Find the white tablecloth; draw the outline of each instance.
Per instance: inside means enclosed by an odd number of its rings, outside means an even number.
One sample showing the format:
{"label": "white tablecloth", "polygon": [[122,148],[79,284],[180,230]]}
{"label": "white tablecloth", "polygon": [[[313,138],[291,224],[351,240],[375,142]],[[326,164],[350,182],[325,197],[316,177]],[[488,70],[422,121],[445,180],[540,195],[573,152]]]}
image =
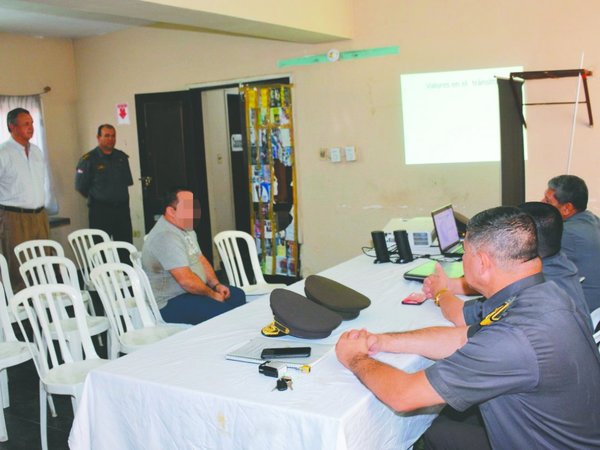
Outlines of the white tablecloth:
{"label": "white tablecloth", "polygon": [[[435,418],[435,411],[423,411],[405,415],[397,414],[379,401],[347,370],[338,362],[333,350],[317,363],[310,374],[291,372],[294,390],[274,391],[275,379],[258,374],[257,365],[225,360],[227,351],[259,334],[262,327],[273,320],[268,300],[266,296],[132,354],[122,357],[90,373],[86,382],[69,440],[72,449],[179,449],[247,449],[368,450],[400,449],[410,447]],[[420,306],[401,305],[401,300],[411,292],[420,290],[420,283],[403,281],[402,273],[423,260],[406,265],[386,264],[374,265],[371,258],[360,256],[320,273],[368,296],[373,303],[355,319],[344,323],[327,339],[308,341],[287,337],[282,339],[310,344],[310,342],[334,344],[341,333],[347,329],[364,327],[373,332],[409,330],[426,326],[449,324],[430,300]],[[409,354],[380,354],[380,359],[404,370],[415,371],[431,364],[429,360]],[[289,288],[302,293],[303,281]]]}

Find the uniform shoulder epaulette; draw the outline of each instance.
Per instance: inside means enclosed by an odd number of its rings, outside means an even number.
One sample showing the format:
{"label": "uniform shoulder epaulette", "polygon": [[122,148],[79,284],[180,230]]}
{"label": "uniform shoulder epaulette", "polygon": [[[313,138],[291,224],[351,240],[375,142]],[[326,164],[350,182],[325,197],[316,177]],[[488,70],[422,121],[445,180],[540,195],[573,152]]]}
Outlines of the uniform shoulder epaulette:
{"label": "uniform shoulder epaulette", "polygon": [[91,154],[91,152],[89,152],[85,154],[81,157],[82,160],[86,160],[90,158]]}
{"label": "uniform shoulder epaulette", "polygon": [[513,301],[514,301],[515,297],[513,296],[501,305],[496,308],[481,321],[479,325],[484,326],[488,326],[492,324],[501,320],[507,312]]}

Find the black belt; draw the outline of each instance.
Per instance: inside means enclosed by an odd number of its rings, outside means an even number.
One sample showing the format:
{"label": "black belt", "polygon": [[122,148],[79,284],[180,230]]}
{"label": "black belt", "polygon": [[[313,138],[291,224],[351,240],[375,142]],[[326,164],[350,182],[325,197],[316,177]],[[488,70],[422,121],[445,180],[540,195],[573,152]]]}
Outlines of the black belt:
{"label": "black belt", "polygon": [[41,207],[34,209],[23,208],[10,206],[0,205],[0,210],[4,210],[12,212],[23,213],[29,213],[33,214],[34,213],[38,213],[45,209],[43,208],[45,207]]}

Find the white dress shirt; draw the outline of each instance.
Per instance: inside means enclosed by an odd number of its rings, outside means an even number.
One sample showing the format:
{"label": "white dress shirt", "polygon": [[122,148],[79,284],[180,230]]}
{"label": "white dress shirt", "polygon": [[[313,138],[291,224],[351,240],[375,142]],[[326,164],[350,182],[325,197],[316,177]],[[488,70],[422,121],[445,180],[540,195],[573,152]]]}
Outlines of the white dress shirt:
{"label": "white dress shirt", "polygon": [[34,209],[44,206],[45,200],[44,190],[46,173],[43,154],[40,148],[30,142],[29,149],[29,157],[26,156],[24,147],[11,138],[0,145],[0,205]]}

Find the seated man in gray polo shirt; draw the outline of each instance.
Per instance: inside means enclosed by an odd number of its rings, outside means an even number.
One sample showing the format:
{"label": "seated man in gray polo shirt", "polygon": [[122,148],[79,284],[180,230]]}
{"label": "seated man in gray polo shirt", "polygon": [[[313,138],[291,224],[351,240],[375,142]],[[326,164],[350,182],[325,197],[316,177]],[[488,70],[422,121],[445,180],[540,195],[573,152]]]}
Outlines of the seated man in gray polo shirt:
{"label": "seated man in gray polo shirt", "polygon": [[[441,439],[426,438],[426,448],[487,449],[563,448],[582,449],[600,448],[600,355],[590,333],[586,317],[578,311],[573,300],[553,283],[545,281],[537,248],[535,224],[530,216],[516,208],[498,207],[478,213],[469,222],[464,243],[465,253],[463,259],[466,282],[487,298],[483,305],[483,321],[473,326],[435,327],[399,333],[372,334],[365,330],[351,330],[342,334],[336,346],[336,353],[340,362],[383,402],[395,410],[405,412],[433,405],[447,404],[460,411],[479,405],[485,426],[463,428],[461,423],[452,423]],[[427,369],[408,374],[373,358],[379,352],[414,353],[438,361]]]}
{"label": "seated man in gray polo shirt", "polygon": [[163,203],[163,214],[146,237],[142,252],[142,265],[148,276],[162,316],[166,322],[196,324],[228,311],[245,303],[245,294],[240,288],[228,287],[220,283],[211,265],[201,252],[193,225],[194,215],[200,211],[194,207],[193,193],[187,190],[175,188],[166,194]]}

